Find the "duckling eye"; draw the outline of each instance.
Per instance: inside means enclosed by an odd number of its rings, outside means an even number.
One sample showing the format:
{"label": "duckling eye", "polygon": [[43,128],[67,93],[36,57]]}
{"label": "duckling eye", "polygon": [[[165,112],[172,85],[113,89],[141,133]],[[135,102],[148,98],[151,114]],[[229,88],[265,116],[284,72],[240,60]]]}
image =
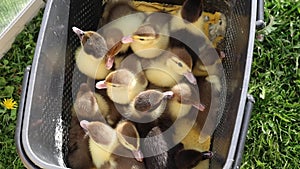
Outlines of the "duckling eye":
{"label": "duckling eye", "polygon": [[183,67],[183,64],[180,62],[179,62],[177,64],[179,67]]}
{"label": "duckling eye", "polygon": [[145,41],[145,39],[143,38],[139,38],[140,41]]}

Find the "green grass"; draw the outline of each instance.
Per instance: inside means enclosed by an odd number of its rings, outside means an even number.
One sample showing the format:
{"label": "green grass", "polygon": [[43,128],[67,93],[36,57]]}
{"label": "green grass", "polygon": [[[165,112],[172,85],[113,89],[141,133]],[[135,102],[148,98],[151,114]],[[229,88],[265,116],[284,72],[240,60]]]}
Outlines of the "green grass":
{"label": "green grass", "polygon": [[256,101],[249,127],[246,144],[242,168],[264,168],[296,169],[300,168],[300,125],[299,121],[300,117],[300,71],[299,67],[300,47],[300,2],[280,1],[267,1],[265,4],[265,19],[269,25],[263,30],[258,32],[258,34],[263,34],[265,39],[261,42],[256,40],[254,51],[254,55],[249,92],[255,97]]}
{"label": "green grass", "polygon": [[[4,56],[0,61],[0,99],[1,103],[4,98],[8,99],[12,98],[19,103],[22,86],[23,71],[27,65],[31,65],[33,57],[39,30],[42,18],[42,11],[40,11],[37,17],[33,19],[17,37],[12,47]],[[0,131],[1,135],[0,140],[0,169],[7,168],[24,168],[17,154],[14,141],[14,135],[16,123],[16,114],[17,110],[8,110],[4,109],[4,107],[0,105]]]}
{"label": "green grass", "polygon": [[[244,156],[242,163],[242,169],[254,168],[271,169],[296,169],[300,168],[300,146],[299,142],[300,138],[300,104],[299,100],[300,96],[300,71],[299,67],[300,47],[300,2],[279,0],[273,1],[269,0],[265,2],[265,19],[268,25],[264,30],[257,32],[264,35],[264,41],[255,41],[254,55],[249,92],[255,97],[256,101],[253,111],[246,142]],[[39,16],[34,19],[22,32],[17,38],[10,51],[0,61],[0,75],[6,80],[0,79],[0,99],[13,97],[18,103],[20,98],[21,83],[24,70],[26,66],[31,64],[42,15],[40,12]],[[16,111],[10,111],[4,110],[0,105],[0,128],[1,132],[0,143],[0,169],[5,168],[24,168],[16,153],[16,149],[14,145],[14,133],[16,121]]]}

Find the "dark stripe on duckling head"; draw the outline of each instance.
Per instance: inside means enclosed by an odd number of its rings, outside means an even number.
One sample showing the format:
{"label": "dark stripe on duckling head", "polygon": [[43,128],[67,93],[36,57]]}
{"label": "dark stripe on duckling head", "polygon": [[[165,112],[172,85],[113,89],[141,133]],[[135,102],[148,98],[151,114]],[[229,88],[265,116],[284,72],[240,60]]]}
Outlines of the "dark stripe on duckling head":
{"label": "dark stripe on duckling head", "polygon": [[90,55],[92,55],[96,58],[100,58],[104,56],[107,52],[108,51],[106,42],[104,38],[102,36],[95,32],[90,31],[86,31],[88,32],[85,32],[83,37],[82,38],[82,42],[83,48],[86,53]]}
{"label": "dark stripe on duckling head", "polygon": [[161,92],[154,90],[146,90],[148,91],[141,92],[136,98],[134,104],[135,109],[138,111],[143,112],[148,112],[157,108],[160,104],[163,98],[163,94]]}
{"label": "dark stripe on duckling head", "polygon": [[131,72],[125,69],[120,69],[111,73],[107,76],[105,81],[108,83],[119,85],[130,85],[134,79],[134,77]]}
{"label": "dark stripe on duckling head", "polygon": [[138,30],[133,34],[135,35],[143,37],[156,37],[157,35],[157,33],[155,32],[157,32],[153,26],[149,25],[144,25],[138,28]]}
{"label": "dark stripe on duckling head", "polygon": [[175,47],[171,49],[171,52],[174,54],[182,61],[190,68],[192,68],[193,61],[191,56],[188,51],[184,48],[179,48]]}
{"label": "dark stripe on duckling head", "polygon": [[90,137],[97,143],[101,145],[109,145],[113,140],[113,136],[114,130],[109,126],[101,122],[89,122],[86,126],[86,130],[87,130]]}
{"label": "dark stripe on duckling head", "polygon": [[120,122],[117,126],[116,131],[117,129],[118,134],[122,134],[121,135],[126,141],[137,149],[139,148],[138,142],[137,140],[139,137],[137,130],[133,123],[132,123],[128,121],[122,121],[124,122]]}

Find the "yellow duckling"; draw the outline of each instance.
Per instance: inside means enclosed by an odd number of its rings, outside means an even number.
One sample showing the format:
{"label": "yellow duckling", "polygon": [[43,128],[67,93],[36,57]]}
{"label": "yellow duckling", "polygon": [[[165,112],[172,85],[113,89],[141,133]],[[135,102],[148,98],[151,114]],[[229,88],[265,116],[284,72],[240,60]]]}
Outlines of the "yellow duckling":
{"label": "yellow duckling", "polygon": [[168,48],[169,44],[169,21],[171,17],[169,14],[161,13],[152,13],[147,17],[142,25],[134,32],[132,36],[126,37],[123,38],[124,44],[125,42],[130,43],[130,46],[134,53],[140,57],[149,59],[154,58],[160,55],[163,51],[164,50]]}
{"label": "yellow duckling", "polygon": [[173,47],[164,52],[159,56],[153,59],[143,59],[141,62],[146,76],[149,81],[150,82],[155,85],[161,87],[171,87],[178,83],[184,78],[188,80],[191,84],[196,84],[196,79],[192,73],[192,59],[188,52],[183,48],[175,47]]}
{"label": "yellow duckling", "polygon": [[[121,39],[125,36],[133,34],[134,31],[137,30],[142,23],[144,19],[146,14],[144,13],[136,13],[124,16],[123,16],[104,25],[98,32],[101,32],[106,40],[108,47],[112,51],[119,50],[120,53],[124,53],[127,52],[130,45],[127,41],[127,43],[122,43],[125,42]],[[109,66],[111,69],[113,62],[114,64],[115,55],[111,53],[109,60],[110,65]]]}
{"label": "yellow duckling", "polygon": [[171,90],[174,93],[172,98],[168,103],[168,113],[169,113],[172,120],[174,121],[178,118],[179,118],[183,117],[189,113],[192,107],[194,107],[198,110],[200,111],[204,111],[205,110],[205,106],[200,102],[199,92],[195,86],[191,86],[191,85],[187,83],[182,82],[172,87]]}
{"label": "yellow duckling", "polygon": [[200,18],[199,19],[194,25],[200,28],[212,43],[213,47],[215,47],[216,48],[219,43],[224,39],[226,31],[227,26],[226,17],[223,13],[219,12],[211,13],[207,12],[203,12]]}
{"label": "yellow duckling", "polygon": [[119,104],[129,104],[133,99],[136,95],[145,90],[148,84],[148,81],[145,76],[140,63],[136,58],[138,57],[131,55],[129,56],[128,56],[123,60],[121,64],[121,68],[108,74],[105,80],[97,82],[96,84],[96,88],[99,89],[107,89],[107,94],[112,101]]}
{"label": "yellow duckling", "polygon": [[106,63],[109,58],[115,55],[120,52],[119,51],[121,46],[121,44],[116,45],[115,47],[109,50],[108,51],[107,45],[105,40],[101,35],[96,32],[92,31],[83,31],[75,27],[72,27],[73,31],[77,34],[79,38],[81,43],[81,47],[78,48],[76,52],[75,57],[76,63],[79,70],[90,78],[99,80],[100,79],[104,79],[110,71],[107,67]]}
{"label": "yellow duckling", "polygon": [[143,156],[139,148],[140,137],[134,125],[130,122],[126,121],[122,121],[117,125],[116,130],[107,125],[101,122],[95,122],[81,121],[80,124],[82,128],[86,131],[90,138],[89,141],[89,145],[92,159],[97,169],[111,168],[120,169],[129,169],[134,168],[141,169],[145,168],[142,162]]}

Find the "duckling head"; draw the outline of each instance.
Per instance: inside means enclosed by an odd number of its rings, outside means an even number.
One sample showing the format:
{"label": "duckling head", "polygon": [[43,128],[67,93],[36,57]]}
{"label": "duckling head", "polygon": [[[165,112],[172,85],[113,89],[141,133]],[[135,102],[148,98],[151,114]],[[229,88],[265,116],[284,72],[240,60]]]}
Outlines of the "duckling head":
{"label": "duckling head", "polygon": [[199,162],[204,160],[211,159],[213,156],[213,152],[209,151],[206,151],[202,152],[192,149],[186,149],[179,151],[175,156],[175,162],[177,167],[180,168],[191,168],[196,167],[199,163]]}
{"label": "duckling head", "polygon": [[80,125],[85,131],[92,141],[100,148],[106,151],[108,151],[112,152],[112,151],[117,145],[117,137],[116,133],[113,128],[112,128],[108,125],[104,123],[96,121],[92,122],[89,122],[85,120],[81,120],[83,121],[80,121]]}
{"label": "duckling head", "polygon": [[202,12],[202,10],[203,0],[196,0],[198,1],[190,0],[185,0],[182,6],[182,8],[180,12],[182,18],[185,20],[189,22],[193,22],[197,21],[200,16]]}
{"label": "duckling head", "polygon": [[80,88],[77,94],[76,99],[74,105],[74,110],[79,120],[100,120],[100,121],[104,120],[104,119],[101,113],[98,105],[97,100],[94,94],[91,90],[87,83],[84,83],[80,85]]}
{"label": "duckling head", "polygon": [[127,104],[133,99],[136,94],[135,87],[137,83],[137,81],[134,74],[128,70],[126,69],[119,69],[115,71],[114,71],[107,75],[106,79],[104,81],[100,81],[96,83],[96,88],[99,89],[107,89],[107,94],[110,98],[113,101],[120,104]]}
{"label": "duckling head", "polygon": [[174,93],[173,98],[173,99],[182,104],[192,105],[194,107],[201,111],[204,111],[205,107],[203,104],[201,104],[199,96],[196,94],[200,93],[198,92],[191,86],[186,83],[180,83],[172,87],[171,91]]}
{"label": "duckling head", "polygon": [[174,48],[170,51],[172,52],[166,52],[167,56],[168,54],[169,56],[166,62],[167,67],[171,68],[172,71],[180,75],[183,75],[190,83],[195,85],[197,82],[196,78],[195,77],[192,72],[192,59],[188,52],[185,49],[181,48]]}
{"label": "duckling head", "polygon": [[168,47],[169,41],[169,37],[163,34],[160,34],[158,30],[151,24],[147,24],[139,27],[137,31],[133,33],[133,35],[129,37],[124,37],[122,40],[123,43],[130,43],[131,41],[131,48],[134,52],[136,54],[140,57],[145,58],[153,58],[158,56],[161,54],[162,50],[154,50],[157,49],[165,49]]}
{"label": "duckling head", "polygon": [[101,58],[105,56],[108,50],[107,45],[105,40],[101,35],[96,32],[92,31],[84,31],[76,27],[72,27],[73,31],[76,33],[80,40],[81,44],[82,47],[85,52],[86,53],[95,57],[96,58]]}
{"label": "duckling head", "polygon": [[119,140],[120,143],[126,148],[132,152],[132,154],[136,160],[142,162],[143,160],[143,154],[140,149],[140,137],[138,132],[134,124],[128,121],[124,121],[126,120],[119,122],[117,126],[116,127],[117,136]]}
{"label": "duckling head", "polygon": [[152,89],[150,89],[139,93],[134,99],[132,103],[132,105],[137,113],[139,118],[147,121],[156,119],[161,116],[161,115],[164,111],[166,107],[167,100],[171,98],[173,96],[173,92],[172,91],[162,92]]}
{"label": "duckling head", "polygon": [[108,51],[105,58],[106,66],[107,69],[111,69],[115,60],[115,57],[118,53],[123,52],[123,53],[126,52],[129,46],[129,45],[125,40],[123,44],[122,38],[124,36],[121,30],[116,28],[110,28],[104,30],[103,33],[105,39],[109,50]]}
{"label": "duckling head", "polygon": [[[81,41],[81,45],[85,53],[94,57],[97,59],[104,58],[105,60],[105,65],[108,70],[112,68],[114,61],[115,56],[121,51],[123,44],[121,40],[115,40],[119,37],[114,37],[108,38],[108,45],[106,40],[103,36],[96,32],[92,31],[84,31],[76,27],[72,27],[73,31],[76,33],[80,40]],[[118,35],[115,30],[111,30],[113,31],[106,35],[106,37],[112,34],[113,33],[115,33],[115,35]]]}

